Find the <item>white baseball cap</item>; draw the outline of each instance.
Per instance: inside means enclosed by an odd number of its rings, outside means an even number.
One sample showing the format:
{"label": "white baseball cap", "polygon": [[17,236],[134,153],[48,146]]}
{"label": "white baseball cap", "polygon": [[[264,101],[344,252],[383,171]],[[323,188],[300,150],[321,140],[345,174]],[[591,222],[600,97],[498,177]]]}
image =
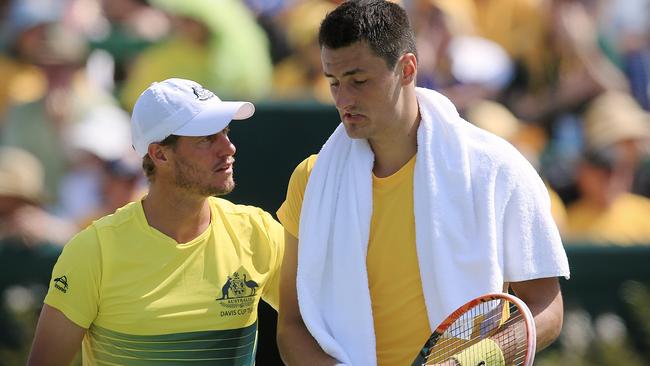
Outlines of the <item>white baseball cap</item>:
{"label": "white baseball cap", "polygon": [[177,78],[171,78],[160,82],[155,82],[141,94],[135,104],[131,119],[131,127],[133,147],[141,157],[145,156],[151,143],[160,142],[170,135],[189,136],[206,136],[214,134],[222,130],[233,120],[242,120],[251,117],[255,110],[254,106],[251,102],[235,101],[222,101],[213,93],[194,81]]}

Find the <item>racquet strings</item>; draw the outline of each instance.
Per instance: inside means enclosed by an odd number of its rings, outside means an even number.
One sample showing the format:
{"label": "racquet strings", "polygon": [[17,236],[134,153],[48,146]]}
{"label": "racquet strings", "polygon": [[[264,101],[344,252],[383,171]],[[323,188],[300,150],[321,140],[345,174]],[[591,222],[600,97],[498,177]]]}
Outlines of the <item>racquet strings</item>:
{"label": "racquet strings", "polygon": [[[426,365],[434,365],[447,361],[463,351],[466,357],[478,359],[495,359],[495,353],[501,352],[507,361],[507,365],[522,365],[526,358],[527,346],[524,315],[520,311],[516,304],[504,299],[496,299],[481,302],[471,307],[454,321],[441,335],[436,342],[429,350]],[[488,337],[495,342],[480,342]]]}

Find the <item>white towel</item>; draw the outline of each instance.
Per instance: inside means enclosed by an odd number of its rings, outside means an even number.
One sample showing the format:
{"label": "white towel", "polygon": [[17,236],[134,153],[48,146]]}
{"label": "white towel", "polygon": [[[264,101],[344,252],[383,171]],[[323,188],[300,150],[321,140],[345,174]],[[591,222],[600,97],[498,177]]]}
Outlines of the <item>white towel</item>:
{"label": "white towel", "polygon": [[[431,90],[416,88],[421,118],[417,134],[418,147],[414,175],[414,207],[417,252],[425,302],[431,329],[464,302],[483,293],[501,291],[503,283],[537,278],[569,275],[568,262],[556,227],[551,216],[547,190],[531,165],[510,145],[503,140],[477,128],[460,118],[453,104],[443,96]],[[366,266],[366,259],[372,209],[372,171],[374,156],[366,140],[350,139],[340,124],[322,148],[306,187],[300,221],[297,278],[297,288],[300,311],[307,328],[325,352],[347,365],[376,366],[376,345]]]}

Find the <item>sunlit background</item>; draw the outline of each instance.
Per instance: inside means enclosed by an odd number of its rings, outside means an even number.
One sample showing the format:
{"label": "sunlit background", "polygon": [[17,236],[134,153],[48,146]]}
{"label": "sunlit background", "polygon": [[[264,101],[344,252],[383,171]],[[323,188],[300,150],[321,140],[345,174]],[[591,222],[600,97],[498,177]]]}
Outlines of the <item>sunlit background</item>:
{"label": "sunlit background", "polygon": [[[238,147],[238,187],[231,197],[239,203],[255,204],[274,214],[283,198],[292,167],[308,153],[315,153],[337,123],[327,81],[322,77],[317,32],[321,20],[339,1],[299,0],[0,0],[0,365],[24,365],[29,350],[37,316],[50,279],[51,268],[64,244],[82,227],[147,193],[139,161],[130,145],[129,114],[140,92],[152,82],[175,76],[197,81],[223,98],[254,101],[259,111],[250,124],[233,128],[233,141]],[[650,365],[650,50],[650,0],[407,0],[400,2],[410,14],[418,45],[418,85],[438,90],[454,102],[465,119],[508,140],[528,158],[547,184],[554,214],[571,260],[573,280],[562,282],[567,302],[563,334],[553,346],[539,354],[535,365]],[[273,332],[274,315],[265,306],[262,310],[258,365],[277,365]],[[256,168],[252,155],[274,157],[273,171]]]}

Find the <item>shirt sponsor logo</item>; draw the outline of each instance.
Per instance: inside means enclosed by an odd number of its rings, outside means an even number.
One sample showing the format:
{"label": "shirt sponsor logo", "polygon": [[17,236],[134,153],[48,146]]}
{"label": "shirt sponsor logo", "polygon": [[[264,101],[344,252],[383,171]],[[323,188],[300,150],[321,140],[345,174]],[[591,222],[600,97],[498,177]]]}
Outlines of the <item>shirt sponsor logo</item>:
{"label": "shirt sponsor logo", "polygon": [[64,293],[66,293],[68,288],[68,281],[66,275],[53,279],[55,289],[56,288]]}

